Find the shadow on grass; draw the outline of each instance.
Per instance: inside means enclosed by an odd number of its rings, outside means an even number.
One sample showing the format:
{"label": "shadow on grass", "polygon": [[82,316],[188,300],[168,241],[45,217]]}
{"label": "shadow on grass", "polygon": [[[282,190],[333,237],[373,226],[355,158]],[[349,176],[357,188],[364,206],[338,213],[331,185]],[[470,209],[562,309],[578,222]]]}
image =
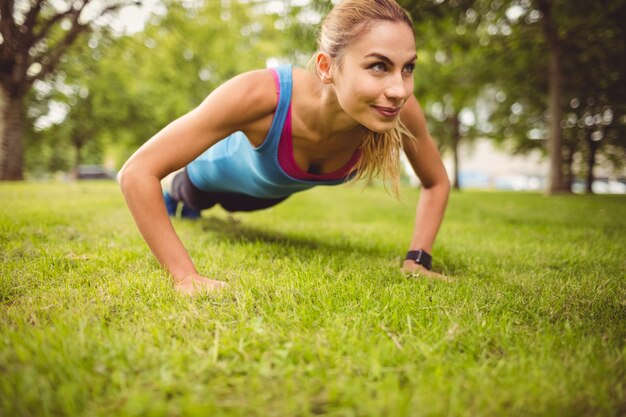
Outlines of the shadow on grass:
{"label": "shadow on grass", "polygon": [[269,231],[241,224],[241,222],[230,219],[222,219],[215,217],[209,217],[200,219],[202,230],[214,233],[222,239],[232,243],[253,243],[260,242],[290,249],[294,248],[302,250],[306,253],[306,251],[319,251],[331,254],[357,254],[365,256],[377,256],[384,257],[389,255],[389,252],[384,249],[373,244],[369,246],[358,245],[344,237],[338,236],[334,237],[330,237],[325,240],[317,240],[294,235],[287,234],[275,231]]}
{"label": "shadow on grass", "polygon": [[[215,217],[207,217],[199,220],[203,231],[214,233],[221,239],[233,244],[250,243],[255,243],[259,242],[274,246],[273,252],[275,256],[296,257],[306,260],[316,253],[320,253],[327,256],[366,258],[376,258],[392,262],[400,267],[404,256],[404,252],[399,252],[374,242],[364,245],[342,236],[332,236],[325,238],[315,239],[252,227],[230,218],[226,219]],[[467,271],[467,265],[455,258],[448,256],[447,252],[443,250],[434,271],[442,273],[455,275],[458,271]],[[450,262],[451,258],[456,260]]]}

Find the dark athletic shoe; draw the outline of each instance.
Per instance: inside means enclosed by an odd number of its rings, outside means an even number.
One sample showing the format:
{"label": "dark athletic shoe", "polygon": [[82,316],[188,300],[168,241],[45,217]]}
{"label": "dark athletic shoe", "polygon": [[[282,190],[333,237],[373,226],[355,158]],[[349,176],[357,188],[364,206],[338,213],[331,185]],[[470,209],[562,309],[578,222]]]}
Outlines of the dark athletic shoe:
{"label": "dark athletic shoe", "polygon": [[181,217],[183,218],[192,219],[196,219],[201,217],[201,212],[197,210],[192,209],[188,207],[183,204],[183,206],[181,212]]}
{"label": "dark athletic shoe", "polygon": [[168,215],[172,217],[175,217],[177,213],[178,201],[172,198],[166,190],[163,194],[163,196]]}

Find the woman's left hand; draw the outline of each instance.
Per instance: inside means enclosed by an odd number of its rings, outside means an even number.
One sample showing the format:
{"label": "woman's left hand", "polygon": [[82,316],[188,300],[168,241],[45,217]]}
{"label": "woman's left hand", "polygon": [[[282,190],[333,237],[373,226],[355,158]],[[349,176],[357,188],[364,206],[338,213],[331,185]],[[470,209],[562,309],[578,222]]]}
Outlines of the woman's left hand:
{"label": "woman's left hand", "polygon": [[417,278],[424,277],[430,279],[434,279],[449,282],[455,281],[451,278],[446,276],[429,270],[414,261],[409,259],[404,261],[401,270],[402,273],[408,277]]}
{"label": "woman's left hand", "polygon": [[213,293],[228,287],[228,284],[225,282],[206,278],[196,273],[193,273],[182,279],[174,279],[174,287],[180,294],[187,295],[193,295]]}

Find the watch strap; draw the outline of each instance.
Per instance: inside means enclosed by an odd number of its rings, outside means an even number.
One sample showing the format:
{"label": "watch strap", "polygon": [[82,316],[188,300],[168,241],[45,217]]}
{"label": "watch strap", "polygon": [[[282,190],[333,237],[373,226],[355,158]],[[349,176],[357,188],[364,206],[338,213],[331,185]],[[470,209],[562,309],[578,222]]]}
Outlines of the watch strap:
{"label": "watch strap", "polygon": [[421,250],[408,251],[405,260],[412,260],[416,263],[421,265],[428,270],[430,270],[432,266],[432,256],[425,251],[420,249]]}

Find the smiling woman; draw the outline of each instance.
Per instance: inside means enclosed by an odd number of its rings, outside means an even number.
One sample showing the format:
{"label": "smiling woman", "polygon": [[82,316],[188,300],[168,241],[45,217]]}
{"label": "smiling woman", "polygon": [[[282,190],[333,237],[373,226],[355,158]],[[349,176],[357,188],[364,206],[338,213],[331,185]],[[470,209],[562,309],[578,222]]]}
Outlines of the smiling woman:
{"label": "smiling woman", "polygon": [[[185,293],[222,287],[226,283],[204,277],[198,272],[167,217],[174,216],[180,207],[182,217],[200,217],[200,211],[218,204],[229,211],[252,211],[274,206],[294,193],[320,185],[338,185],[354,179],[381,176],[397,191],[400,154],[403,150],[423,185],[417,210],[413,236],[403,268],[407,273],[441,277],[430,271],[432,247],[444,214],[449,190],[448,179],[436,147],[427,130],[423,113],[413,94],[413,73],[416,57],[412,23],[407,13],[392,0],[350,0],[337,4],[322,23],[313,72],[287,66],[244,73],[230,80],[211,93],[198,107],[167,126],[147,142],[127,161],[120,175],[121,188],[140,231],[158,260],[172,275],[176,288]],[[166,176],[165,191],[161,190],[161,182]]]}
{"label": "smiling woman", "polygon": [[[370,179],[380,172],[384,178],[391,181],[395,192],[397,190],[399,174],[398,158],[402,147],[402,136],[413,137],[398,117],[404,104],[413,94],[413,71],[416,59],[415,46],[411,22],[400,8],[391,8],[395,14],[386,15],[373,8],[375,15],[389,18],[354,26],[352,37],[347,31],[331,30],[335,34],[345,36],[332,42],[330,36],[322,37],[320,43],[321,53],[317,53],[317,67],[322,80],[333,80],[335,94],[344,112],[369,130],[365,138],[360,145],[362,156],[356,169],[357,178],[364,177]],[[338,13],[343,19],[331,19],[335,16],[331,13],[324,23],[323,27],[336,26],[342,27],[356,20]],[[331,63],[328,56],[337,62],[331,79]],[[338,51],[338,43],[350,45]]]}

